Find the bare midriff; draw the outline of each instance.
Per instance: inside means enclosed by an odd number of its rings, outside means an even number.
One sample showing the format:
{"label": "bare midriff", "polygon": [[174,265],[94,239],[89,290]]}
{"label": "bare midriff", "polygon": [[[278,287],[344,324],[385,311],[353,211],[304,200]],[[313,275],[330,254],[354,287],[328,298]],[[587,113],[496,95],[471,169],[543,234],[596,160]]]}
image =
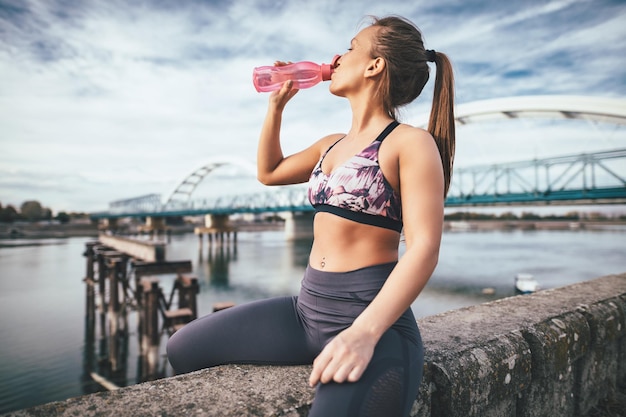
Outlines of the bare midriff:
{"label": "bare midriff", "polygon": [[346,272],[370,266],[397,261],[400,236],[398,232],[380,227],[358,223],[329,213],[320,212],[315,215],[314,222],[314,240],[309,259],[310,266],[314,269],[331,272]]}

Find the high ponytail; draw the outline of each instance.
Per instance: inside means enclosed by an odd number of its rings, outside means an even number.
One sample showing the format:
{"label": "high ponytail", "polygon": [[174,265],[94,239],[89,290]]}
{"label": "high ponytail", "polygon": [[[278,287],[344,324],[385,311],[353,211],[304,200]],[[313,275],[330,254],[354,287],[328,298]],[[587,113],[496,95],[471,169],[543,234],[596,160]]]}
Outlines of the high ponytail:
{"label": "high ponytail", "polygon": [[452,175],[455,151],[455,132],[454,109],[454,79],[452,66],[447,56],[440,52],[435,52],[436,73],[433,100],[428,127],[428,130],[434,138],[438,148],[442,161],[444,173],[444,198],[447,194],[450,186]]}
{"label": "high ponytail", "polygon": [[410,103],[420,95],[429,78],[429,62],[436,63],[436,74],[433,101],[428,130],[435,139],[441,157],[444,174],[444,199],[447,194],[451,180],[455,149],[454,100],[454,81],[451,63],[445,54],[424,48],[422,34],[416,26],[406,19],[398,16],[390,16],[382,18],[373,18],[373,26],[379,28],[371,52],[371,58],[382,57],[387,61],[379,86],[378,94],[385,110],[390,117],[397,120],[399,107]]}

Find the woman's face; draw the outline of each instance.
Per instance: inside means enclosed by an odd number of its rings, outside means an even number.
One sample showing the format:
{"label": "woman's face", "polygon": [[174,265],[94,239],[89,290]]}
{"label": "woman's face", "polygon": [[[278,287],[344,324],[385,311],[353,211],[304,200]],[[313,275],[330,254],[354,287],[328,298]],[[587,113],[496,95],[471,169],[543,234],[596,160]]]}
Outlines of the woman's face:
{"label": "woman's face", "polygon": [[374,37],[378,28],[370,26],[359,32],[352,40],[348,51],[344,53],[338,61],[331,79],[330,92],[338,96],[345,96],[351,91],[359,90],[364,85],[366,70],[373,61],[371,53]]}

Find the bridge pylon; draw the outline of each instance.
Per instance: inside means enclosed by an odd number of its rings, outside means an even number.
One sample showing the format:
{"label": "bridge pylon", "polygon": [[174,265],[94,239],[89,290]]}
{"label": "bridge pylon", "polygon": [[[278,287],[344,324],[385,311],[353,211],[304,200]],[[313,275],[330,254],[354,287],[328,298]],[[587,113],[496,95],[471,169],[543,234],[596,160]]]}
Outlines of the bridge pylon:
{"label": "bridge pylon", "polygon": [[200,250],[203,246],[204,235],[207,235],[207,240],[209,245],[212,245],[214,240],[216,244],[223,245],[225,241],[230,242],[232,232],[233,238],[233,242],[236,246],[237,230],[238,229],[230,224],[230,219],[228,214],[207,214],[204,216],[205,222],[204,226],[195,228],[194,232],[199,238]]}
{"label": "bridge pylon", "polygon": [[158,238],[160,231],[167,235],[170,230],[166,223],[166,217],[161,217],[147,216],[144,225],[138,226],[138,231],[141,233],[147,233],[154,239]]}
{"label": "bridge pylon", "polygon": [[287,240],[310,239],[313,235],[313,223],[314,211],[304,211],[302,212],[287,212],[281,216],[285,218],[285,235]]}

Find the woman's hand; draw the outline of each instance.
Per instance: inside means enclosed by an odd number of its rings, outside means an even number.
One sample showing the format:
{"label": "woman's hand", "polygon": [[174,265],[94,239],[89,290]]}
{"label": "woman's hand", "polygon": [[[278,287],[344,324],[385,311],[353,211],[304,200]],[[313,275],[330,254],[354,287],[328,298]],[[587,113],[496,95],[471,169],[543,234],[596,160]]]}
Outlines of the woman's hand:
{"label": "woman's hand", "polygon": [[[293,81],[289,80],[284,82],[281,88],[272,92],[269,97],[270,105],[275,106],[276,109],[282,111],[287,103],[299,90],[293,88]],[[274,65],[277,66],[283,66],[289,64],[281,61],[277,61]]]}
{"label": "woman's hand", "polygon": [[326,345],[322,351],[313,362],[313,369],[309,381],[311,387],[315,386],[318,382],[325,383],[332,381],[339,383],[348,382],[357,382],[367,367],[372,357],[377,341],[378,340],[365,332],[351,326],[337,335],[334,339]]}

